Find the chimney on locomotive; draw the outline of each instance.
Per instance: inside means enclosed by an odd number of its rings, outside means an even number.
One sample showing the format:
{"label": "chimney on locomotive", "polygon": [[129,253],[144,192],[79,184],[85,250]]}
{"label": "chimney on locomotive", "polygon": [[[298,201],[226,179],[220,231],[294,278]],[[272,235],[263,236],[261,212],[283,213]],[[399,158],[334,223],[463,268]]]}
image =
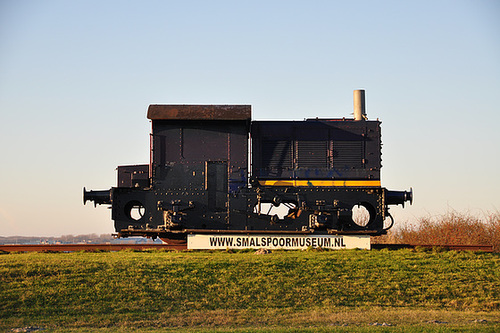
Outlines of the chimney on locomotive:
{"label": "chimney on locomotive", "polygon": [[367,120],[365,105],[365,90],[354,90],[353,94],[354,116],[354,120],[357,121]]}

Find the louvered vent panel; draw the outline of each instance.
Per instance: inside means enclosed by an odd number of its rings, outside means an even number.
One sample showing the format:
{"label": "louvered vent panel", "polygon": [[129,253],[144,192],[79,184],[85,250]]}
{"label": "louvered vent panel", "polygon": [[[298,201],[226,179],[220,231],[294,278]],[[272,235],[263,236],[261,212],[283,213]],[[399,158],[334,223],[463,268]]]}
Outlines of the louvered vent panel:
{"label": "louvered vent panel", "polygon": [[297,141],[297,155],[298,159],[297,161],[298,167],[321,168],[327,168],[328,166],[327,141]]}
{"label": "louvered vent panel", "polygon": [[292,168],[292,145],[290,141],[272,140],[268,140],[262,142],[262,168],[276,168],[280,169],[287,168]]}
{"label": "louvered vent panel", "polygon": [[363,150],[363,141],[334,141],[334,153],[333,162],[335,168],[362,168],[363,166],[364,151]]}

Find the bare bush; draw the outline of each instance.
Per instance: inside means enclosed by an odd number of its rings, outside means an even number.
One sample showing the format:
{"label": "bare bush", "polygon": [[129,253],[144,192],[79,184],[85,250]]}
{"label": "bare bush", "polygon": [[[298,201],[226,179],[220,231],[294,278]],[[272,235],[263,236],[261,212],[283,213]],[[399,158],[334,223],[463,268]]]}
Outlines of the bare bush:
{"label": "bare bush", "polygon": [[486,214],[483,218],[471,215],[470,213],[460,213],[453,211],[440,216],[433,217],[431,216],[418,219],[416,223],[408,223],[397,229],[390,230],[388,234],[377,238],[374,243],[390,243],[420,245],[492,245],[495,252],[500,252],[500,212]]}

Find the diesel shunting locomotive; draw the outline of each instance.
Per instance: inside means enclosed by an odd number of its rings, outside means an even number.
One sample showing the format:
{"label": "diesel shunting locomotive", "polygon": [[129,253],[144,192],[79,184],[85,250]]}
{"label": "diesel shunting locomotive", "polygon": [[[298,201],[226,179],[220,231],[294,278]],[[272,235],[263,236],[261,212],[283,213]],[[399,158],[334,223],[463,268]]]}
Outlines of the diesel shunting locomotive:
{"label": "diesel shunting locomotive", "polygon": [[383,234],[395,223],[389,212],[389,206],[412,202],[412,191],[391,191],[381,186],[380,176],[381,162],[381,136],[380,121],[367,119],[365,111],[364,90],[355,90],[354,95],[354,119],[308,119],[301,121],[252,121],[250,105],[149,105],[147,116],[153,125],[150,140],[150,164],[117,166],[118,184],[107,191],[84,191],[84,200],[111,206],[111,212],[118,237],[141,236],[182,241],[190,234],[250,234],[377,235]]}

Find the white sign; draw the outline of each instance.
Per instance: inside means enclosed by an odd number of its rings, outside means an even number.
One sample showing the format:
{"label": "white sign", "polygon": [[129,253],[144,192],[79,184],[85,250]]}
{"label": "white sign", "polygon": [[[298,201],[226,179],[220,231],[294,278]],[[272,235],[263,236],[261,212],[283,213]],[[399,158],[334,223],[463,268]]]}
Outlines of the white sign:
{"label": "white sign", "polygon": [[370,235],[273,235],[229,235],[221,234],[217,235],[211,234],[188,234],[187,241],[187,245],[188,249],[246,249],[250,248],[259,249],[306,249],[310,247],[314,248],[335,249],[370,249]]}

